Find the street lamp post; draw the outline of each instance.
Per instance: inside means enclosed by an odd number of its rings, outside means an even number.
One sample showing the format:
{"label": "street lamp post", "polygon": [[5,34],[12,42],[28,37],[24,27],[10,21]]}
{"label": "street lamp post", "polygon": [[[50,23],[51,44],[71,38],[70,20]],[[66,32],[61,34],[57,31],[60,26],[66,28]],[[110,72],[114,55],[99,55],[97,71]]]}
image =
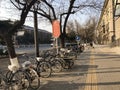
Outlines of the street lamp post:
{"label": "street lamp post", "polygon": [[37,11],[34,6],[34,14],[33,12],[34,16],[34,36],[35,48],[35,56],[38,57],[39,57],[39,49],[38,36],[38,26],[37,15]]}

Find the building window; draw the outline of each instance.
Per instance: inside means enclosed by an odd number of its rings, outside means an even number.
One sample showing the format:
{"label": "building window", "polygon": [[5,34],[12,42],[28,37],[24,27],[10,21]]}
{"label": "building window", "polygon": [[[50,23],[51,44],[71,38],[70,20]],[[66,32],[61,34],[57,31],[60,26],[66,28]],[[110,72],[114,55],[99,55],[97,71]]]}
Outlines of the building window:
{"label": "building window", "polygon": [[115,9],[115,16],[120,16],[120,0],[116,0]]}

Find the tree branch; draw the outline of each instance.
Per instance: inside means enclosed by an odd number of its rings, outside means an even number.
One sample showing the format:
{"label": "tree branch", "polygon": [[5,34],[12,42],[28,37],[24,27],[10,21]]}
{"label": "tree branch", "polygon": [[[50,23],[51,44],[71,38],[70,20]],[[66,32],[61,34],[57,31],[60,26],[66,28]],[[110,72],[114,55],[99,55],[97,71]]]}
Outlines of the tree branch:
{"label": "tree branch", "polygon": [[65,30],[67,23],[67,21],[69,17],[72,10],[72,8],[74,4],[75,0],[71,0],[70,3],[69,10],[68,8],[68,13],[65,19],[63,30],[63,34],[66,35],[66,31]]}
{"label": "tree branch", "polygon": [[55,19],[57,19],[55,11],[52,5],[49,4],[46,0],[42,0],[43,2],[51,8],[54,18]]}
{"label": "tree branch", "polygon": [[[46,13],[44,13],[44,14],[37,11],[37,15],[38,14],[46,18],[52,23],[52,19],[51,19],[50,15],[49,15]],[[35,12],[32,10],[30,10],[30,12]]]}
{"label": "tree branch", "polygon": [[17,21],[11,29],[10,29],[8,33],[10,34],[10,32],[12,36],[12,32],[13,33],[24,24],[26,18],[28,14],[28,13],[33,5],[35,4],[37,0],[32,0],[28,5],[24,5],[23,9],[21,14],[20,21]]}

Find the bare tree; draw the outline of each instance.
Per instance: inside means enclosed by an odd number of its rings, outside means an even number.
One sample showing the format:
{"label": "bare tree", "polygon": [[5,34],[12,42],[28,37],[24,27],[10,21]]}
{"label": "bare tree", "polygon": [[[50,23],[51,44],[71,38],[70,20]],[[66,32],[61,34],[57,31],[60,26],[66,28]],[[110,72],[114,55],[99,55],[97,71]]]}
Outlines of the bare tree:
{"label": "bare tree", "polygon": [[[52,21],[57,20],[61,21],[60,22],[60,28],[61,36],[60,34],[61,43],[62,45],[60,46],[64,47],[64,45],[66,34],[66,28],[67,22],[71,14],[77,13],[78,12],[82,13],[85,12],[89,12],[90,10],[91,9],[100,10],[101,6],[101,2],[99,0],[99,2],[96,0],[88,0],[90,1],[86,0],[81,1],[79,0],[40,0],[42,1],[37,1],[37,4],[36,2],[35,6],[37,10],[37,13],[48,20],[52,23]],[[21,0],[16,0],[18,5],[13,5],[20,10],[22,10],[24,4],[25,4],[23,0],[19,1]],[[29,11],[34,12],[34,10],[32,9]],[[28,4],[29,2],[27,0],[26,0],[27,2]]]}
{"label": "bare tree", "polygon": [[[81,25],[80,22],[76,21],[76,20],[73,22],[69,22],[67,26],[67,30],[69,30],[69,32],[68,36],[70,37],[70,34],[72,38],[73,36],[74,35],[74,40],[73,38],[71,39],[75,41],[75,37],[76,35],[79,36],[80,37],[80,41],[83,42],[90,42],[95,41],[96,36],[95,35],[95,29],[97,22],[97,18],[93,17],[91,17],[86,21],[85,25]],[[74,34],[73,33],[75,33],[75,36]],[[72,32],[72,35],[71,33]]]}
{"label": "bare tree", "polygon": [[[14,49],[12,37],[16,31],[20,28],[21,28],[21,27],[24,23],[29,11],[30,11],[31,7],[35,4],[37,0],[29,0],[29,2],[25,0],[24,1],[22,0],[10,0],[12,4],[16,7],[18,6],[21,7],[21,11],[20,20],[15,22],[9,21],[11,20],[6,20],[0,21],[0,36],[5,39],[3,40],[6,42],[8,49],[10,59],[11,63],[11,65],[18,67],[19,67],[19,62],[18,64],[17,56],[15,52],[15,49]],[[19,4],[20,3],[23,2],[22,4],[22,8]]]}
{"label": "bare tree", "polygon": [[[38,10],[38,13],[42,16],[48,18],[48,20],[52,23],[53,20],[58,19],[59,19],[60,23],[61,30],[61,34],[60,38],[61,38],[62,47],[64,47],[64,41],[65,43],[64,39],[65,40],[64,38],[66,37],[66,27],[68,19],[70,15],[76,13],[76,12],[80,12],[80,14],[83,10],[83,8],[85,12],[85,10],[87,11],[91,8],[97,10],[99,9],[100,11],[102,3],[95,0],[89,0],[89,3],[88,0],[81,1],[79,0],[69,0],[63,1],[65,0],[60,0],[59,2],[55,0],[51,0],[51,2],[48,2],[48,0],[42,0],[44,4],[43,3],[44,7],[45,8],[41,8],[41,6]],[[59,5],[57,9],[58,2],[59,4]],[[44,9],[46,8],[47,10]]]}
{"label": "bare tree", "polygon": [[66,38],[68,42],[75,42],[75,39],[76,34],[75,30],[76,32],[75,26],[73,21],[68,21],[66,31]]}
{"label": "bare tree", "polygon": [[95,30],[97,22],[96,18],[92,17],[94,18],[90,17],[92,18],[90,19],[86,22],[85,28],[86,38],[87,42],[90,42],[95,41]]}

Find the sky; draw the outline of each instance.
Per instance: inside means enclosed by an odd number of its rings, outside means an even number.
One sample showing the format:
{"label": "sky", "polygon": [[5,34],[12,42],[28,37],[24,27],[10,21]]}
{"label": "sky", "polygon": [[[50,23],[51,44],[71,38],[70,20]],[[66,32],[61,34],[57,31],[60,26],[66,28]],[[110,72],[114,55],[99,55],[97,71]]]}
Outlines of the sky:
{"label": "sky", "polygon": [[[0,20],[9,20],[7,19],[15,20],[19,20],[19,17],[20,13],[15,11],[19,11],[16,9],[12,9],[15,8],[11,6],[13,5],[11,5],[9,0],[2,0],[4,1],[0,2]],[[48,22],[42,21],[41,22],[39,18],[38,24],[38,28],[41,29],[51,32],[52,32],[52,27],[50,23]],[[26,25],[34,27],[32,26],[34,26],[33,22],[33,18],[32,17],[30,18],[26,18],[25,26]]]}
{"label": "sky", "polygon": [[[6,19],[9,20],[7,19],[15,20],[19,20],[19,18],[20,12],[16,9],[14,7],[10,2],[10,0],[3,0],[1,3],[1,0],[0,1],[0,20],[3,20],[1,19],[6,20]],[[44,21],[40,19],[38,19],[38,27],[39,29],[48,30],[46,31],[52,32],[52,27],[50,23],[44,20]],[[86,14],[81,14],[77,13],[75,14],[70,16],[71,21],[72,20],[76,20],[75,19],[79,21],[81,22],[79,23],[85,23],[85,22],[89,17],[89,15],[88,14],[84,15]],[[33,22],[33,18],[27,18],[25,24],[26,25],[34,27],[32,26],[34,26]],[[29,15],[31,16],[34,14],[30,13]]]}

